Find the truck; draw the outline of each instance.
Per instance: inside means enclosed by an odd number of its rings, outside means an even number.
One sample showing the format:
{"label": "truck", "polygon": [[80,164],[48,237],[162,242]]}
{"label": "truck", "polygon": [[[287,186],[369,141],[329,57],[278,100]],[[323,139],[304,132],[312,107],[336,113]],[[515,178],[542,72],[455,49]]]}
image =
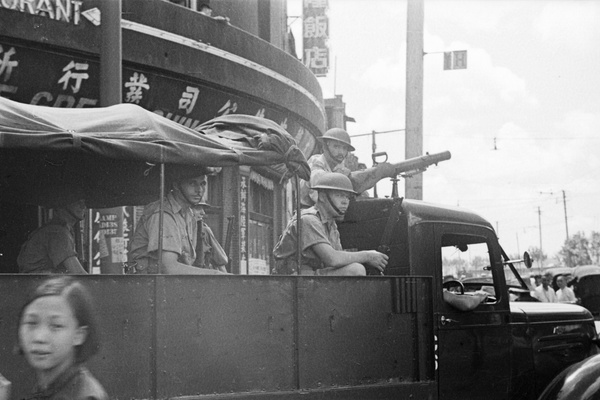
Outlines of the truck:
{"label": "truck", "polygon": [[[94,295],[102,337],[102,348],[87,366],[115,399],[409,399],[536,399],[553,378],[566,368],[597,353],[597,334],[591,313],[581,306],[520,301],[530,291],[518,272],[517,263],[531,264],[528,259],[510,260],[490,223],[473,211],[394,197],[381,199],[357,198],[339,225],[342,244],[347,251],[377,249],[390,255],[385,274],[356,277],[226,275],[217,276],[137,275],[91,275],[79,277]],[[150,143],[169,147],[153,153],[165,157],[188,145],[160,140],[151,141],[148,135],[119,135],[83,133],[73,129],[55,129],[42,118],[54,112],[61,113],[61,120],[77,117],[77,111],[42,111],[34,106],[20,106],[0,101],[9,111],[0,127],[0,152],[4,169],[16,164],[24,168],[62,156],[62,162],[50,165],[65,168],[75,161],[97,163],[96,170],[87,168],[80,173],[95,173],[107,164],[131,169],[122,179],[141,171],[134,153]],[[28,289],[45,277],[37,275],[0,274],[0,333],[4,339],[0,347],[0,372],[13,384],[13,398],[24,398],[34,379],[22,356],[15,353],[17,318]],[[36,137],[28,136],[29,143],[14,140],[27,126],[41,121],[47,131],[33,130],[47,145],[60,147],[54,154],[45,148],[44,158],[32,157],[22,146],[40,145]],[[461,297],[484,291],[489,296],[473,310],[459,311],[444,300],[444,290]],[[30,188],[21,181],[27,174],[14,178],[5,172],[2,178],[3,200],[16,199]],[[281,163],[290,150],[280,145],[277,154],[269,153],[270,162]],[[231,162],[230,142],[219,140],[225,164]],[[127,185],[122,184],[107,201],[128,197]],[[88,153],[116,143],[120,152]],[[90,110],[79,110],[87,125],[94,118]],[[297,154],[293,171],[305,166],[305,160]],[[181,164],[203,162],[191,154]],[[262,160],[253,148],[247,162]],[[212,146],[211,164],[221,162]],[[150,125],[159,131],[176,125]],[[181,141],[188,132],[182,127],[177,136]],[[128,106],[127,112],[108,114],[130,115],[135,107]],[[21,121],[11,130],[9,119]],[[47,179],[57,179],[62,174],[47,174]],[[133,124],[111,124],[112,129]],[[238,145],[234,154],[244,153]],[[129,147],[122,140],[133,141]]]}

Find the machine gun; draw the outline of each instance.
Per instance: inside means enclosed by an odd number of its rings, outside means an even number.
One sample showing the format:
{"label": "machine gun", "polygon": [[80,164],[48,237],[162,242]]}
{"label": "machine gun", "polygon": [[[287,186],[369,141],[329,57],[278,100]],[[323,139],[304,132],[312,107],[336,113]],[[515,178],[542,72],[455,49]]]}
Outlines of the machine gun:
{"label": "machine gun", "polygon": [[[442,161],[448,160],[451,158],[451,154],[448,150],[443,152],[431,154],[427,153],[425,155],[408,159],[397,163],[392,164],[396,170],[396,177],[391,179],[393,183],[392,192],[392,197],[398,197],[398,192],[397,183],[399,179],[398,176],[405,178],[410,177],[418,173],[425,171],[430,165],[437,164]],[[385,152],[372,153],[372,158],[374,165],[387,161],[387,153]],[[386,156],[384,160],[379,159],[384,156]]]}

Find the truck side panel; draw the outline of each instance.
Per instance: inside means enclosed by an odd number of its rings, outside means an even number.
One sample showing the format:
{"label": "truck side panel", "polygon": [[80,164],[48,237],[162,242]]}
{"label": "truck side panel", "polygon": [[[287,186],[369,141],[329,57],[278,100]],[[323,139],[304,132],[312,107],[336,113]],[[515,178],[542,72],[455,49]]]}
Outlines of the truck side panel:
{"label": "truck side panel", "polygon": [[[418,326],[418,314],[426,312],[427,301],[419,301],[418,293],[422,294],[427,287],[423,280],[411,279],[350,279],[329,278],[325,279],[303,279],[298,281],[299,308],[298,306],[300,387],[310,389],[331,386],[349,386],[401,380],[418,380],[420,363],[428,363],[418,354],[419,334],[424,332]],[[401,292],[397,297],[393,284],[402,280]],[[411,291],[415,294],[412,298],[401,296]]]}
{"label": "truck side panel", "polygon": [[[124,399],[222,395],[238,398],[267,398],[294,397],[327,399],[342,398],[389,398],[404,394],[428,398],[436,395],[436,385],[419,371],[433,369],[433,359],[422,355],[418,348],[426,340],[432,340],[431,309],[423,299],[430,290],[430,278],[370,277],[365,278],[229,276],[126,276],[95,275],[81,278],[94,295],[102,336],[102,348],[88,364],[91,371],[104,385],[111,398]],[[23,398],[33,386],[32,372],[22,357],[15,354],[17,316],[28,289],[43,277],[23,275],[0,275],[0,290],[4,299],[0,304],[0,333],[4,339],[0,347],[0,372],[13,382],[13,398]]]}

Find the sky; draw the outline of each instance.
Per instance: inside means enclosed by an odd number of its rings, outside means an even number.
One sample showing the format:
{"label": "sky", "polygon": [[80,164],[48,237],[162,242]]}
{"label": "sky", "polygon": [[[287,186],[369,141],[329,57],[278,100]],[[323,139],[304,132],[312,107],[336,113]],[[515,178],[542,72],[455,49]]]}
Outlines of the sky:
{"label": "sky", "polygon": [[[423,151],[433,153],[449,150],[453,158],[428,169],[423,176],[423,201],[467,208],[478,213],[492,223],[507,254],[515,255],[534,247],[553,258],[560,250],[568,234],[600,232],[600,23],[600,0],[424,0],[424,52]],[[407,4],[406,0],[329,0],[331,68],[328,76],[319,79],[325,99],[340,94],[346,105],[346,114],[357,121],[346,126],[350,135],[390,131],[376,135],[377,151],[387,151],[390,162],[403,161],[405,153],[406,40]],[[467,50],[467,70],[443,70],[443,51]],[[370,136],[352,138],[359,160],[370,167],[372,143]],[[290,17],[291,26],[301,55],[302,22]],[[288,15],[299,16],[302,12],[302,0],[288,0]],[[377,185],[379,196],[391,194],[391,183],[387,179]],[[400,195],[405,194],[402,180],[399,186]]]}

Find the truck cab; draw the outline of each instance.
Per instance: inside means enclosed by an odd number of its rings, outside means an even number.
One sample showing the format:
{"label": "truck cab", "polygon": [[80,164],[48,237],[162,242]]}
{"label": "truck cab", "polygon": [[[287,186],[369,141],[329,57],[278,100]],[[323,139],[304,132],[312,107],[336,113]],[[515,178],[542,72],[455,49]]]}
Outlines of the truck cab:
{"label": "truck cab", "polygon": [[[513,262],[507,260],[491,224],[480,216],[467,210],[396,198],[392,199],[360,199],[353,204],[339,230],[344,248],[359,250],[377,248],[388,252],[390,257],[386,275],[432,276],[431,296],[435,367],[440,398],[507,398],[535,398],[560,370],[596,352],[596,347],[592,342],[596,337],[593,318],[589,311],[580,306],[522,301],[529,293],[529,289],[518,273]],[[471,311],[460,311],[443,300],[443,290],[450,290],[462,296],[470,296],[477,290],[483,290],[489,294],[486,300]]]}

